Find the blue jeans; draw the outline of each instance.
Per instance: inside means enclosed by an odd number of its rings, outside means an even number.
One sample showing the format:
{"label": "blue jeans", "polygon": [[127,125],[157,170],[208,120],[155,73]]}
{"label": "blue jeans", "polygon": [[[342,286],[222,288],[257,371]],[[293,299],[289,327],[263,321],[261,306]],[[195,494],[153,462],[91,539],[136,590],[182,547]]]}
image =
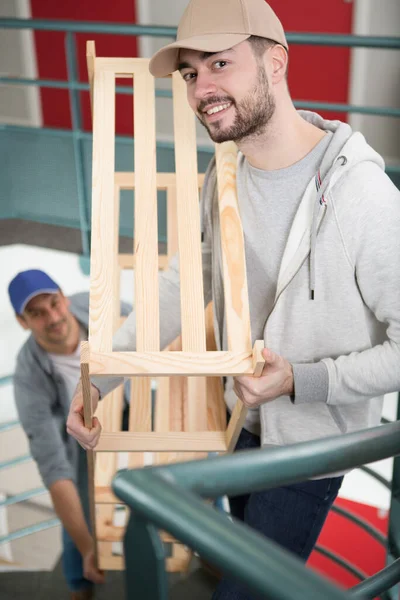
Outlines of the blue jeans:
{"label": "blue jeans", "polygon": [[[63,554],[62,559],[62,565],[65,579],[69,588],[72,592],[77,592],[94,586],[92,582],[84,578],[82,557],[74,542],[63,526],[62,531]],[[76,467],[77,473],[77,487],[86,521],[90,529],[88,486],[87,459],[86,452],[77,444],[77,463]]]}
{"label": "blue jeans", "polygon": [[69,589],[73,592],[84,590],[93,586],[92,582],[84,578],[83,569],[83,563],[81,555],[70,536],[64,528],[62,528],[62,534],[63,550],[62,563],[64,575]]}
{"label": "blue jeans", "polygon": [[[232,516],[240,520],[296,555],[305,562],[312,552],[330,509],[339,491],[343,477],[336,477],[316,480],[310,480],[305,482],[259,492],[255,492],[242,496],[229,498]],[[255,600],[255,597],[233,581],[222,579],[213,595],[212,600]],[[240,436],[235,450],[253,449],[260,447],[260,438],[243,429]]]}

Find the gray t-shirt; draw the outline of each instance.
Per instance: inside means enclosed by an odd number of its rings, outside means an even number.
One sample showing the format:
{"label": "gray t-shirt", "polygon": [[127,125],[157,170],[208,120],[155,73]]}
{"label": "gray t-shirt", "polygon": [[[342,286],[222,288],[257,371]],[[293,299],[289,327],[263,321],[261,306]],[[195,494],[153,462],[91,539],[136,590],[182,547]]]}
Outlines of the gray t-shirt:
{"label": "gray t-shirt", "polygon": [[[273,306],[281,261],[292,223],[307,186],[318,170],[332,137],[332,133],[327,133],[321,141],[300,161],[286,168],[270,171],[265,171],[252,167],[243,155],[239,154],[237,173],[237,188],[245,245],[252,341],[253,345],[257,339],[264,339],[265,324]],[[246,427],[259,435],[259,409],[253,409],[246,422]],[[228,406],[232,409],[236,400],[233,390],[233,379],[228,377],[225,394]],[[227,349],[226,323],[224,320],[224,349]]]}

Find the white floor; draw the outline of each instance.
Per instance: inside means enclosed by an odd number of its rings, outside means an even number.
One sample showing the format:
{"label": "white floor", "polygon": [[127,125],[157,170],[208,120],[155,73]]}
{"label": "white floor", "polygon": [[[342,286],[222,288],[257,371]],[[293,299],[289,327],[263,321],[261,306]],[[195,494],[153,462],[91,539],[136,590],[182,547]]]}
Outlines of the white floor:
{"label": "white floor", "polygon": [[[32,268],[41,268],[50,274],[60,285],[66,295],[89,289],[89,278],[83,275],[80,269],[78,257],[73,254],[20,245],[0,247],[0,332],[0,378],[13,373],[16,355],[28,334],[18,325],[8,298],[7,290],[8,284],[15,274],[21,270]],[[60,549],[58,527],[12,543],[0,545],[0,570],[2,558],[38,568],[52,568]],[[384,487],[362,472],[357,470],[347,474],[339,496],[381,508],[383,517],[389,508],[390,494]],[[31,523],[52,518],[51,508],[49,498],[45,495],[37,499],[37,506],[31,504],[24,512],[17,507],[6,509],[0,509],[0,536]],[[41,486],[40,477],[33,461],[16,467],[0,470],[0,494],[13,494]],[[28,447],[24,434],[20,428],[9,432],[0,433],[0,462],[27,453]],[[0,387],[0,424],[17,418],[13,395],[12,383]],[[133,275],[125,270],[121,283],[121,298],[131,303],[133,295]],[[396,418],[397,404],[397,394],[386,396],[383,416],[392,420]],[[371,466],[386,478],[391,480],[392,458],[375,464]],[[43,547],[52,548],[52,552],[43,552]]]}

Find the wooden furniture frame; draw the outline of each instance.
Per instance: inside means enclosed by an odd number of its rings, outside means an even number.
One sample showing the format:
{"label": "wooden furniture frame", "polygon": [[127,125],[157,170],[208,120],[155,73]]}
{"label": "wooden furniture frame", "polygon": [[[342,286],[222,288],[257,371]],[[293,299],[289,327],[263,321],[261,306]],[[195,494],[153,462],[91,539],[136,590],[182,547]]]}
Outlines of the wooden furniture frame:
{"label": "wooden furniture frame", "polygon": [[[156,462],[197,457],[200,453],[232,451],[248,411],[238,399],[227,429],[220,380],[223,375],[260,375],[264,364],[261,354],[264,343],[258,340],[252,349],[243,234],[236,195],[236,146],[231,143],[217,145],[216,152],[228,346],[228,351],[207,350],[206,314],[204,310],[199,203],[198,189],[201,184],[197,170],[195,119],[186,99],[186,86],[178,72],[173,75],[173,95],[176,174],[156,174],[155,98],[154,79],[148,72],[148,59],[96,58],[93,42],[88,42],[87,53],[93,116],[93,174],[89,341],[82,344],[81,367],[85,423],[90,428],[92,421],[90,375],[132,377],[132,384],[129,432],[121,432],[122,386],[100,403],[96,415],[107,425],[94,452],[88,452],[89,490],[93,536],[97,540],[96,557],[101,568],[123,568],[123,559],[112,555],[111,542],[121,539],[121,529],[113,524],[114,505],[117,501],[110,489],[111,479],[117,467],[117,452],[130,452],[129,466],[139,467],[145,465],[148,452]],[[180,248],[181,348],[176,343],[167,350],[160,349],[158,275],[159,266],[165,267],[170,255]],[[134,78],[135,173],[115,173],[115,82],[117,77]],[[112,350],[112,336],[120,324],[119,291],[121,269],[135,267],[136,352],[117,352]],[[119,198],[121,189],[135,188],[135,219],[133,255],[119,255]],[[167,193],[168,227],[168,252],[166,256],[158,256],[157,209],[157,189],[165,189]],[[155,377],[162,377],[158,384],[158,396],[153,429],[151,409],[151,380]],[[173,561],[181,567],[188,559],[182,548],[174,544],[169,570],[174,570]],[[174,427],[173,399],[185,407],[182,426]],[[212,337],[208,332],[208,349]]]}

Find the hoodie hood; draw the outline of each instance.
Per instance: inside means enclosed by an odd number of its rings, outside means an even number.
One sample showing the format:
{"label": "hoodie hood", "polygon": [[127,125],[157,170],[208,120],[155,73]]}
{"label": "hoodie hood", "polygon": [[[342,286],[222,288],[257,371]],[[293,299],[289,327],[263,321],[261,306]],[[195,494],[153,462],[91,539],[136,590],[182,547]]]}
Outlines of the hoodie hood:
{"label": "hoodie hood", "polygon": [[374,162],[383,170],[385,165],[382,158],[366,141],[361,132],[354,133],[348,124],[335,120],[326,120],[316,113],[308,111],[299,111],[300,116],[307,121],[322,130],[332,133],[332,138],[314,180],[309,183],[291,229],[281,265],[277,289],[276,300],[301,263],[309,251],[310,269],[310,298],[314,300],[315,290],[315,257],[318,231],[320,227],[326,211],[329,196],[338,180],[349,172],[351,168],[363,161]]}

